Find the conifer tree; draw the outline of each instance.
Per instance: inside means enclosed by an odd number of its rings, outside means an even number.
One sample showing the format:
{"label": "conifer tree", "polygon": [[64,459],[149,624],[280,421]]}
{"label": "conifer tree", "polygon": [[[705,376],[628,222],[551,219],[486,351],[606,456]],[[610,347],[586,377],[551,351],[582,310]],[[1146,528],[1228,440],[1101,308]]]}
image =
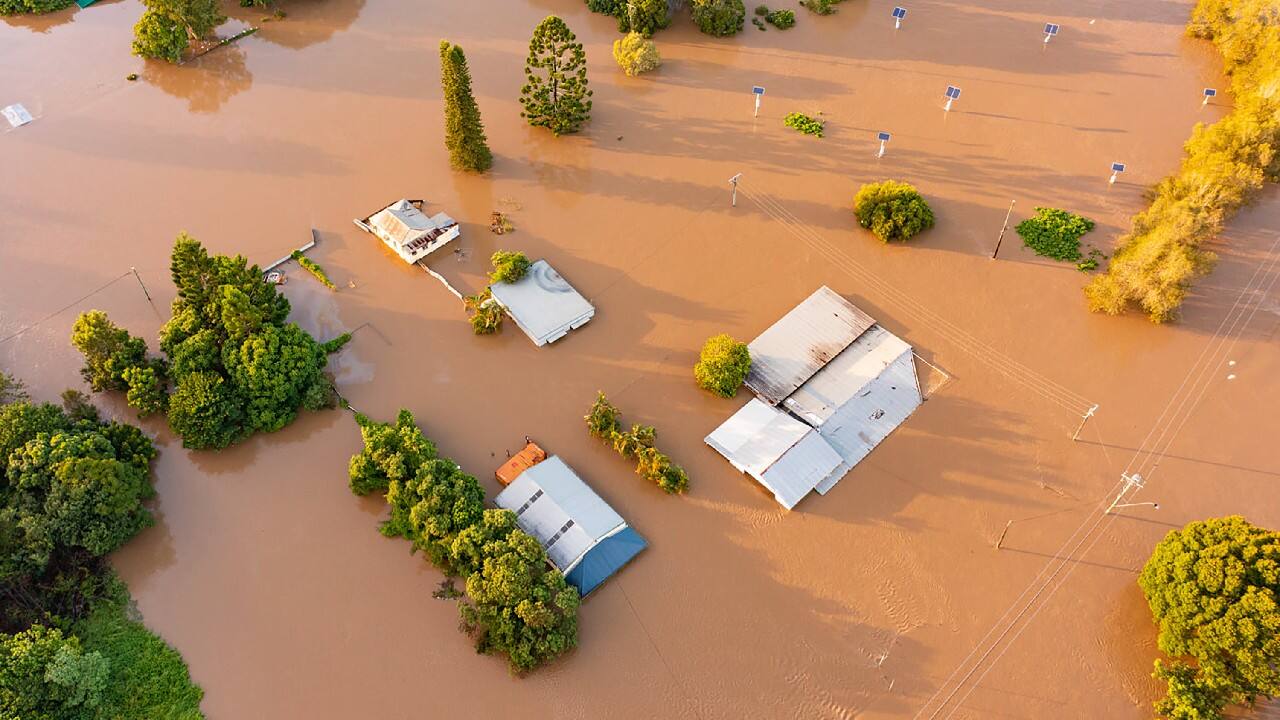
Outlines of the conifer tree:
{"label": "conifer tree", "polygon": [[586,61],[582,44],[576,41],[576,37],[560,17],[548,16],[535,29],[530,45],[530,52],[525,66],[526,82],[521,91],[522,114],[532,126],[548,128],[556,135],[575,132],[588,120],[592,106],[592,91],[587,88]]}
{"label": "conifer tree", "polygon": [[440,45],[441,67],[441,80],[444,96],[445,118],[445,142],[450,154],[450,162],[455,169],[482,172],[492,166],[492,154],[488,146],[479,110],[471,91],[471,79],[464,52],[459,46],[443,41]]}

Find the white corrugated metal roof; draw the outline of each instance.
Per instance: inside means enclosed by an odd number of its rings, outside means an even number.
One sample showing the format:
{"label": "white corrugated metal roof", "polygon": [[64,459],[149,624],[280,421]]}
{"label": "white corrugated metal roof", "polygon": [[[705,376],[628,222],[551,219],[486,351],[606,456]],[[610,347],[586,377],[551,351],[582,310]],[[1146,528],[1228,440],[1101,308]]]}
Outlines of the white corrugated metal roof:
{"label": "white corrugated metal roof", "polygon": [[704,439],[741,471],[751,476],[772,492],[779,503],[790,509],[841,464],[841,457],[815,430],[780,410],[754,398]]}
{"label": "white corrugated metal roof", "polygon": [[523,472],[496,496],[495,502],[498,506],[516,512],[518,524],[544,546],[552,563],[566,574],[596,543],[626,525],[625,521],[557,456],[552,456]]}
{"label": "white corrugated metal roof", "polygon": [[910,345],[878,325],[874,325],[787,398],[783,403],[786,408],[812,426],[820,427],[844,405],[862,392],[870,382],[881,375],[889,365],[911,349]]}
{"label": "white corrugated metal roof", "polygon": [[515,283],[494,283],[491,287],[492,295],[507,311],[520,328],[539,346],[552,342],[584,324],[594,316],[595,308],[544,260],[538,260],[531,265],[524,278]]}
{"label": "white corrugated metal roof", "polygon": [[749,344],[752,363],[746,385],[768,404],[777,405],[847,347],[875,322],[872,318],[824,285]]}

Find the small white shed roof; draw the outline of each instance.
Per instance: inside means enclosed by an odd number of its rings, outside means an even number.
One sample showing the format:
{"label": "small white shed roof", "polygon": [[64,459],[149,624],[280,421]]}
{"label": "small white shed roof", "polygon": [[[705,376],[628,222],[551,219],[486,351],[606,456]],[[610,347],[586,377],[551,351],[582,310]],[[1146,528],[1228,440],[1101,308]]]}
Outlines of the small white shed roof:
{"label": "small white shed roof", "polygon": [[707,444],[717,450],[737,468],[755,479],[772,492],[779,503],[790,509],[842,464],[842,458],[814,429],[784,412],[755,398],[704,439]]}
{"label": "small white shed roof", "polygon": [[557,456],[552,456],[524,471],[495,497],[495,504],[516,513],[518,524],[544,546],[553,565],[566,575],[597,542],[626,527],[625,521]]}
{"label": "small white shed roof", "polygon": [[875,322],[872,318],[826,286],[822,286],[749,344],[752,362],[746,385],[770,406],[779,404],[848,346]]}
{"label": "small white shed roof", "polygon": [[582,326],[594,316],[595,308],[544,260],[538,260],[531,265],[524,278],[513,284],[499,282],[491,285],[492,295],[507,311],[515,322],[538,347],[561,338],[571,330]]}

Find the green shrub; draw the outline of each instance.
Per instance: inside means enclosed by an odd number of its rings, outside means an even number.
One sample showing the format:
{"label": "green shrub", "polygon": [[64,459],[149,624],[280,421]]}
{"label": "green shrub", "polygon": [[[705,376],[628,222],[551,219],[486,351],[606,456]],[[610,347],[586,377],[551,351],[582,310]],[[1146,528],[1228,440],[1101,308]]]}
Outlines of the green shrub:
{"label": "green shrub", "polygon": [[626,0],[586,0],[586,6],[592,12],[604,14],[616,17],[624,11],[627,4]]}
{"label": "green shrub", "polygon": [[768,15],[770,11],[766,5],[758,5],[754,10],[754,14],[757,16],[763,17]]}
{"label": "green shrub", "polygon": [[96,716],[107,682],[108,662],[100,653],[83,651],[79,637],[66,637],[60,629],[37,624],[22,632],[11,635],[0,633],[0,717],[18,720],[70,720]]}
{"label": "green shrub", "polygon": [[503,308],[493,297],[490,289],[486,288],[483,292],[477,295],[463,297],[464,306],[470,313],[469,321],[475,335],[495,334],[501,329],[503,321]]}
{"label": "green shrub", "polygon": [[300,250],[295,250],[290,257],[296,261],[326,287],[331,290],[336,290],[336,286],[331,281],[324,270],[320,265],[304,255]]}
{"label": "green shrub", "polygon": [[804,134],[819,137],[823,137],[825,121],[797,112],[791,112],[784,119],[784,125],[795,129]]}
{"label": "green shrub", "polygon": [[512,284],[517,282],[525,276],[532,264],[523,252],[498,250],[491,257],[492,270],[488,276],[491,283],[503,283]]}
{"label": "green shrub", "polygon": [[1016,226],[1017,233],[1022,237],[1024,244],[1034,250],[1037,255],[1074,263],[1080,262],[1084,256],[1080,250],[1080,238],[1094,229],[1094,222],[1090,219],[1059,209],[1053,208],[1035,207],[1035,217],[1024,220]]}
{"label": "green shrub", "polygon": [[891,180],[863,185],[854,199],[854,211],[860,226],[868,229],[883,242],[904,241],[934,225],[934,215],[927,203],[915,188],[907,183]]}
{"label": "green shrub", "polygon": [[0,0],[0,15],[33,14],[39,14],[57,11],[73,5],[74,0]]}
{"label": "green shrub", "polygon": [[714,36],[721,37],[733,35],[741,31],[744,27],[746,12],[743,0],[692,0],[692,16],[695,23],[703,33]]}
{"label": "green shrub", "polygon": [[651,37],[653,33],[668,26],[670,22],[670,12],[667,0],[632,0],[623,4],[617,15],[619,32],[628,33],[634,32],[646,37]]}
{"label": "green shrub", "polygon": [[779,29],[787,29],[795,25],[796,19],[794,11],[788,10],[779,10],[768,13],[765,20]]}
{"label": "green shrub", "polygon": [[611,441],[612,435],[620,430],[621,426],[619,421],[620,411],[608,401],[603,392],[598,392],[597,398],[590,409],[589,413],[584,417],[591,435],[603,440]]}
{"label": "green shrub", "polygon": [[705,342],[700,354],[699,360],[694,367],[694,377],[699,387],[726,399],[735,395],[739,386],[745,381],[751,366],[751,358],[747,345],[726,334],[720,334],[710,338]]}
{"label": "green shrub", "polygon": [[836,9],[835,5],[844,0],[800,0],[800,4],[816,14],[825,15],[834,13]]}
{"label": "green shrub", "polygon": [[94,392],[113,390],[118,391],[126,390],[129,386],[123,375],[130,368],[146,365],[147,346],[145,342],[112,323],[103,311],[93,310],[81,314],[73,326],[71,342],[84,356],[85,364],[81,371],[82,377]]}
{"label": "green shrub", "polygon": [[637,33],[630,33],[623,38],[616,40],[613,44],[613,57],[625,74],[633,77],[660,67],[661,63],[661,58],[654,42]]}
{"label": "green shrub", "polygon": [[1218,720],[1227,705],[1251,703],[1260,696],[1280,696],[1280,533],[1253,526],[1240,516],[1193,522],[1170,533],[1157,545],[1138,580],[1159,628],[1158,645],[1173,661],[1168,666],[1157,660],[1155,677],[1168,681],[1168,695],[1156,703],[1156,713],[1174,719]]}
{"label": "green shrub", "polygon": [[1234,99],[1232,112],[1214,125],[1197,125],[1185,147],[1186,155],[1177,173],[1162,180],[1151,194],[1151,206],[1133,218],[1132,226],[1113,255],[1107,273],[1094,279],[1085,289],[1090,310],[1115,315],[1131,309],[1142,309],[1154,323],[1174,320],[1194,278],[1209,272],[1216,257],[1202,246],[1220,233],[1227,219],[1259,192],[1264,183],[1280,177],[1280,96],[1274,91],[1280,80],[1280,21],[1270,0],[1201,0],[1194,10],[1187,31],[1192,36],[1211,40],[1223,54],[1227,74],[1231,76]]}
{"label": "green shrub", "polygon": [[216,28],[226,20],[217,0],[143,0],[145,11],[135,27],[135,37],[132,48],[134,53],[140,56],[166,60],[173,63],[179,62],[183,53],[188,49],[190,39],[204,39],[210,37]]}

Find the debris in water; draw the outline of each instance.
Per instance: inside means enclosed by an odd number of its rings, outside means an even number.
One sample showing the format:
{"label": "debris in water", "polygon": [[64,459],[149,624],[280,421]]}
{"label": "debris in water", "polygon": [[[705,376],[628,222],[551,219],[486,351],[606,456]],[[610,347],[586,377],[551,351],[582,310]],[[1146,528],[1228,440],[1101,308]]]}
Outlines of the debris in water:
{"label": "debris in water", "polygon": [[490,231],[496,234],[501,235],[515,231],[515,226],[504,213],[496,210],[491,212],[491,221],[489,227]]}
{"label": "debris in water", "polygon": [[4,108],[0,111],[8,121],[12,128],[16,128],[31,122],[34,119],[24,106],[19,103],[15,103]]}
{"label": "debris in water", "polygon": [[131,73],[126,76],[126,80],[131,81],[136,81],[139,77],[137,73]]}
{"label": "debris in water", "polygon": [[449,578],[441,582],[438,589],[432,592],[432,597],[436,599],[445,600],[455,599],[463,595],[455,586],[453,578]]}
{"label": "debris in water", "polygon": [[286,283],[287,279],[282,271],[274,271],[267,272],[264,276],[264,282],[273,285],[282,285]]}

